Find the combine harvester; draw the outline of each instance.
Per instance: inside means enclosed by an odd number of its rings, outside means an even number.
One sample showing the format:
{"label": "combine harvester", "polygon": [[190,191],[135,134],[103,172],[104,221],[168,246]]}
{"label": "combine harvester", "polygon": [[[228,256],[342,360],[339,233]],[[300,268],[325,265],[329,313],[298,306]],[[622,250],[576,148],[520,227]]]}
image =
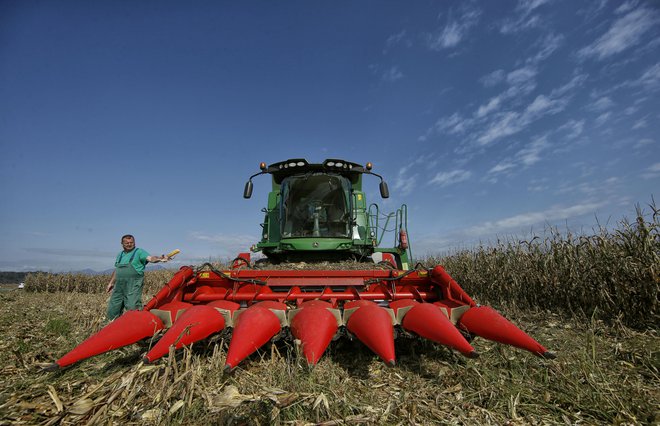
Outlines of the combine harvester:
{"label": "combine harvester", "polygon": [[[479,355],[469,341],[476,336],[521,348],[541,357],[552,358],[553,354],[490,307],[477,305],[440,265],[432,268],[413,267],[407,237],[407,210],[405,204],[394,213],[382,218],[377,205],[368,205],[362,187],[363,175],[373,175],[380,179],[380,193],[383,198],[390,197],[387,185],[368,162],[366,166],[330,158],[320,164],[312,164],[303,159],[292,159],[267,166],[261,162],[261,171],[250,177],[245,187],[244,198],[251,198],[254,177],[264,174],[272,175],[272,186],[262,226],[262,239],[251,251],[263,253],[274,266],[267,269],[253,268],[249,253],[241,253],[227,270],[218,270],[208,263],[196,269],[184,265],[141,311],[129,311],[86,340],[50,367],[58,369],[92,356],[125,346],[164,333],[144,357],[145,362],[152,362],[167,354],[171,345],[178,348],[206,338],[227,328],[232,329],[225,367],[230,372],[243,360],[271,340],[283,337],[297,339],[308,364],[316,364],[332,340],[342,335],[357,338],[389,365],[395,365],[395,336],[402,333],[416,335],[449,347],[470,358]],[[342,269],[281,269],[290,262],[338,261],[355,260],[336,264],[353,266]],[[385,228],[394,229],[394,247],[379,247]]]}

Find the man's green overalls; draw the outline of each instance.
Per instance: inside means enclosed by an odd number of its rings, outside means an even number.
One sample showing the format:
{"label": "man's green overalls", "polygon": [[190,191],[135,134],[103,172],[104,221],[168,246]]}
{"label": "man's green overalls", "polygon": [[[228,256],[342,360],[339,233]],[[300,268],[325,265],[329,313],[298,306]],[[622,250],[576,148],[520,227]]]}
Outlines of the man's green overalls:
{"label": "man's green overalls", "polygon": [[136,270],[132,263],[136,253],[139,249],[135,248],[127,264],[120,264],[125,252],[121,253],[119,260],[116,265],[115,274],[115,284],[108,304],[107,315],[108,320],[113,320],[122,314],[123,310],[138,310],[142,309],[142,291],[144,276]]}

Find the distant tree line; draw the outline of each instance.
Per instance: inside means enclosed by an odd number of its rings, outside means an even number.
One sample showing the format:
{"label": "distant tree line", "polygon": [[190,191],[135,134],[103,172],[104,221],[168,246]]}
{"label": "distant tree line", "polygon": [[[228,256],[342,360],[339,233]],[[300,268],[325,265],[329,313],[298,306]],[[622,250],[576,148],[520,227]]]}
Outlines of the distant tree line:
{"label": "distant tree line", "polygon": [[14,284],[24,282],[26,276],[31,272],[20,272],[0,271],[0,283],[5,284]]}

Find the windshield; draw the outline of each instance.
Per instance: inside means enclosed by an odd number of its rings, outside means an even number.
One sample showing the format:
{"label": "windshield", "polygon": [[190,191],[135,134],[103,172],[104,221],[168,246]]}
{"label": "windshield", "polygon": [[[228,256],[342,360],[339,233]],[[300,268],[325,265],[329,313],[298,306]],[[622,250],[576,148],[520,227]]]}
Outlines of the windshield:
{"label": "windshield", "polygon": [[282,238],[299,237],[349,237],[350,227],[350,210],[348,201],[350,182],[344,177],[319,173],[300,176],[291,176],[284,179],[281,186],[282,200],[282,207],[281,217],[283,218],[282,231]]}

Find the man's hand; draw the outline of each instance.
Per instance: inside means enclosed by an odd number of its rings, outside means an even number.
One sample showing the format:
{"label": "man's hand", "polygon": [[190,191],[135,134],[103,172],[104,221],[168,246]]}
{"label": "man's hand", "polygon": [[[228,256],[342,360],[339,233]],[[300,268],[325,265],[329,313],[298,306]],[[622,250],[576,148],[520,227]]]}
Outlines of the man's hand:
{"label": "man's hand", "polygon": [[108,284],[106,290],[107,293],[111,292],[114,287],[114,283],[112,282]]}

